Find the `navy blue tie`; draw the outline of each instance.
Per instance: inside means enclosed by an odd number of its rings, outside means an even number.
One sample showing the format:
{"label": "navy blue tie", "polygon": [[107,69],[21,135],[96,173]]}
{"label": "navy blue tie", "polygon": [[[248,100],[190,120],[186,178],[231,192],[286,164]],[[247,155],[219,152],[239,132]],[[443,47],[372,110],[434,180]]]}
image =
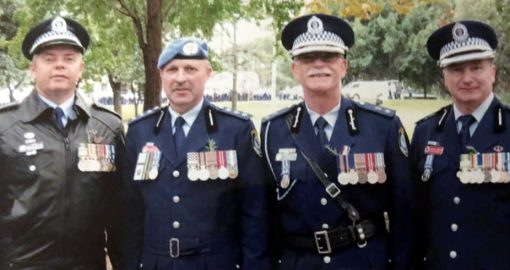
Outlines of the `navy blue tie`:
{"label": "navy blue tie", "polygon": [[60,107],[56,107],[54,110],[54,120],[56,125],[60,131],[63,131],[65,126],[64,125],[63,121],[63,117],[65,117],[65,115],[63,111]]}
{"label": "navy blue tie", "polygon": [[325,129],[328,124],[326,120],[322,117],[322,116],[318,118],[315,123],[315,127],[317,128],[317,137],[320,144],[322,148],[322,150],[324,150],[324,146],[328,144],[328,141],[327,136],[325,132]]}
{"label": "navy blue tie", "polygon": [[459,116],[458,120],[461,124],[461,129],[459,133],[460,140],[462,145],[462,149],[464,149],[469,145],[471,137],[470,133],[469,128],[476,120],[472,115],[464,115],[460,117]]}
{"label": "navy blue tie", "polygon": [[175,128],[174,139],[175,147],[177,155],[178,155],[182,154],[183,146],[184,148],[185,134],[183,128],[185,121],[180,115],[179,117],[177,117],[174,124]]}

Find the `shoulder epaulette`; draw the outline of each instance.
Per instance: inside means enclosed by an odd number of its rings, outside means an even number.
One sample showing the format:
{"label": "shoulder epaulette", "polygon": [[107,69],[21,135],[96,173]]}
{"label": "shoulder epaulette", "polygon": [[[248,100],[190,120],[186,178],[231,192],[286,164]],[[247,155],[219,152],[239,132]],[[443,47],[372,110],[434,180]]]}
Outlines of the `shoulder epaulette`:
{"label": "shoulder epaulette", "polygon": [[16,101],[6,104],[0,106],[0,112],[11,110],[16,108],[22,103],[19,101]]}
{"label": "shoulder epaulette", "polygon": [[391,118],[395,116],[396,112],[395,110],[384,107],[383,107],[369,103],[363,102],[353,101],[354,104],[359,108],[368,111],[376,113],[380,115],[385,116]]}
{"label": "shoulder epaulette", "polygon": [[266,116],[262,119],[262,122],[266,122],[270,120],[274,119],[280,116],[284,115],[288,113],[301,104],[299,102],[298,104],[294,104],[290,106],[279,110]]}
{"label": "shoulder epaulette", "polygon": [[219,112],[233,116],[239,118],[246,120],[248,120],[253,116],[249,114],[248,113],[230,109],[231,108],[221,108],[213,104],[209,104],[210,107],[216,111]]}
{"label": "shoulder epaulette", "polygon": [[436,116],[438,116],[442,118],[444,118],[449,111],[451,110],[452,106],[453,105],[449,104],[430,114],[420,119],[416,122],[416,126],[417,125],[423,122]]}
{"label": "shoulder epaulette", "polygon": [[96,103],[92,103],[91,107],[92,106],[95,109],[101,110],[101,111],[109,113],[116,116],[117,118],[121,119],[121,116],[117,113],[116,112],[105,107],[101,105]]}
{"label": "shoulder epaulette", "polygon": [[141,120],[156,114],[160,115],[159,114],[159,113],[167,108],[166,106],[164,107],[158,106],[160,107],[155,107],[146,111],[141,115],[140,115],[135,118],[131,119],[128,123],[128,125],[131,125]]}

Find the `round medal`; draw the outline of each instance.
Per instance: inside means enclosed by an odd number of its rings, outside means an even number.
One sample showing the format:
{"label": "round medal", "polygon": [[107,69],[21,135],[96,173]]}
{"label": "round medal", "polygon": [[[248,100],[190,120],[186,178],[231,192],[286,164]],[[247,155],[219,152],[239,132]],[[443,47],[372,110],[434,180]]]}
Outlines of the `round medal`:
{"label": "round medal", "polygon": [[382,183],[381,184],[386,182],[387,177],[385,171],[381,169],[377,171],[378,177],[378,183]]}
{"label": "round medal", "polygon": [[192,181],[197,181],[198,179],[198,171],[194,168],[189,168],[188,171],[187,175],[189,180]]}
{"label": "round medal", "polygon": [[355,184],[359,183],[359,177],[357,173],[353,170],[352,169],[349,173],[349,184],[355,185]]}
{"label": "round medal", "polygon": [[210,166],[208,172],[209,170],[209,178],[213,180],[217,179],[218,177],[218,169],[214,166]]}
{"label": "round medal", "polygon": [[229,178],[231,179],[235,179],[238,175],[237,168],[232,166],[229,169]]}
{"label": "round medal", "polygon": [[377,173],[372,170],[370,172],[369,170],[368,177],[368,183],[373,184],[377,183],[378,179],[378,177]]}
{"label": "round medal", "polygon": [[209,179],[209,172],[204,168],[206,167],[202,167],[199,171],[198,177],[201,181],[205,181]]}
{"label": "round medal", "polygon": [[225,167],[223,166],[218,169],[218,175],[220,179],[225,180],[228,178],[228,173],[229,175],[228,169]]}
{"label": "round medal", "polygon": [[338,176],[338,180],[339,184],[343,185],[347,185],[349,182],[349,178],[347,173],[341,172]]}
{"label": "round medal", "polygon": [[158,176],[158,169],[154,167],[149,171],[149,172],[148,176],[150,180],[155,180]]}
{"label": "round medal", "polygon": [[86,161],[82,159],[80,159],[77,165],[79,170],[83,172],[87,171],[86,170]]}
{"label": "round medal", "polygon": [[497,183],[501,182],[501,175],[500,171],[497,170],[493,168],[493,169],[490,170],[491,178],[491,182],[493,183]]}
{"label": "round medal", "polygon": [[290,176],[286,174],[284,176],[283,174],[280,184],[281,188],[285,189],[289,187],[290,183]]}
{"label": "round medal", "polygon": [[359,182],[360,184],[364,184],[368,182],[368,176],[366,172],[367,171],[360,171],[358,174]]}

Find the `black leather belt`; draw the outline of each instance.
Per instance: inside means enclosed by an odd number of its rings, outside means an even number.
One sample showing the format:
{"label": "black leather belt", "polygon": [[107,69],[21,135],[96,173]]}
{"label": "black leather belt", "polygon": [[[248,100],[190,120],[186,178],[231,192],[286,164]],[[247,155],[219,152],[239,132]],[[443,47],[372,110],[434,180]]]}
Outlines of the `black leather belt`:
{"label": "black leather belt", "polygon": [[364,220],[355,225],[341,227],[330,230],[323,230],[314,232],[313,236],[285,236],[285,243],[288,248],[302,250],[317,252],[319,254],[329,254],[341,248],[355,244],[362,249],[367,244],[366,240],[374,235],[376,231],[376,227],[371,220]]}
{"label": "black leather belt", "polygon": [[[199,238],[173,238],[169,239],[168,246],[168,250],[161,255],[165,254],[170,255],[171,258],[178,258],[182,256],[185,256],[203,252],[208,252],[217,249],[218,246],[223,246],[230,243],[234,242],[233,237],[229,236],[215,236],[217,237]],[[155,252],[156,254],[160,254],[159,252]]]}

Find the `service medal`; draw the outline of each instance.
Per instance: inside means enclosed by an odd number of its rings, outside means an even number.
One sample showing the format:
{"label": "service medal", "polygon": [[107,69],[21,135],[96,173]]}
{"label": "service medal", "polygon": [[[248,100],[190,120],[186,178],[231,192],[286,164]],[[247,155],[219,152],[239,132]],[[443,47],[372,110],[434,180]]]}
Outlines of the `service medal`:
{"label": "service medal", "polygon": [[282,175],[282,178],[280,184],[281,188],[286,189],[289,187],[290,183],[290,176],[288,175]]}

